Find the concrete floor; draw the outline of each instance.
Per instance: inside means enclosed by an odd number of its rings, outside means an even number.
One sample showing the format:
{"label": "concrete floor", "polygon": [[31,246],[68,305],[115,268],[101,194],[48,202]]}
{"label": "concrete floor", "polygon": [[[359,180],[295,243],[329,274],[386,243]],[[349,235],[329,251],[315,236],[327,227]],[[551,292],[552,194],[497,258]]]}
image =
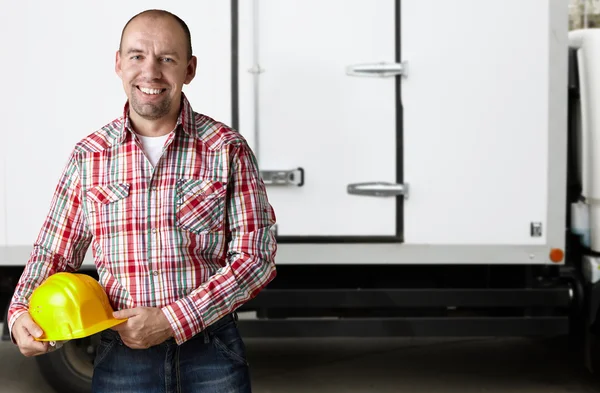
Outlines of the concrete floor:
{"label": "concrete floor", "polygon": [[[428,393],[446,392],[533,393],[600,392],[600,382],[595,381],[580,367],[570,364],[560,341],[551,340],[503,339],[404,339],[370,340],[329,339],[311,340],[246,340],[253,376],[254,391],[260,393],[295,393],[366,392],[389,393],[393,392]],[[54,393],[41,379],[33,359],[24,358],[11,343],[0,342],[0,391],[4,393]]]}

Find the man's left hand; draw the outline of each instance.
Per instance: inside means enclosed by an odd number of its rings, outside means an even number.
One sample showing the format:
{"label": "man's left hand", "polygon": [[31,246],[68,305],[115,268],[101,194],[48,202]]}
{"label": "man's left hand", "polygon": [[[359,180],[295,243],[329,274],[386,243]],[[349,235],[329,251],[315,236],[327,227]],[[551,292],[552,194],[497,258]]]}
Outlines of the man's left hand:
{"label": "man's left hand", "polygon": [[161,343],[173,336],[173,331],[170,324],[161,309],[149,307],[136,307],[136,308],[120,310],[113,313],[114,317],[118,319],[127,319],[127,321],[113,327],[112,329],[119,332],[121,339],[125,345],[133,349],[144,349]]}

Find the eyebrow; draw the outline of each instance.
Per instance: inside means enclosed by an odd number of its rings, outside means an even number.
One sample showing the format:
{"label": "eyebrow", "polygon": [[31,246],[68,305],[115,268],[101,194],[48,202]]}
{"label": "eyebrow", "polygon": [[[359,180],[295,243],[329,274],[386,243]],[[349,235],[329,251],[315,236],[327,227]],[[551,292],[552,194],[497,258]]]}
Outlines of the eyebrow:
{"label": "eyebrow", "polygon": [[127,50],[126,54],[139,53],[143,53],[143,51],[139,49],[131,48]]}
{"label": "eyebrow", "polygon": [[[144,53],[144,51],[140,49],[134,48],[129,48],[126,53],[127,55],[132,54],[140,54]],[[175,52],[162,52],[158,55],[161,57],[168,56],[172,57],[179,58],[178,54]]]}
{"label": "eyebrow", "polygon": [[162,57],[167,56],[172,57],[179,58],[178,54],[175,52],[163,52],[158,55]]}

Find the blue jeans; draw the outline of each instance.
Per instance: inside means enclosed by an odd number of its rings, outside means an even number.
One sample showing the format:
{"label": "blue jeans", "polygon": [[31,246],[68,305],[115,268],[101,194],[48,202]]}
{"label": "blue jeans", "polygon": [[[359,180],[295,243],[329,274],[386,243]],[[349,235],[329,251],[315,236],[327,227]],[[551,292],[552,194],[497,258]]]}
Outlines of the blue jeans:
{"label": "blue jeans", "polygon": [[191,339],[179,346],[172,338],[161,344],[143,350],[131,349],[123,344],[118,333],[109,329],[101,333],[101,340],[96,353],[92,383],[92,392],[97,393],[222,393],[244,393],[251,392],[250,374],[245,351],[245,346],[237,329],[236,318],[232,315],[228,315]]}

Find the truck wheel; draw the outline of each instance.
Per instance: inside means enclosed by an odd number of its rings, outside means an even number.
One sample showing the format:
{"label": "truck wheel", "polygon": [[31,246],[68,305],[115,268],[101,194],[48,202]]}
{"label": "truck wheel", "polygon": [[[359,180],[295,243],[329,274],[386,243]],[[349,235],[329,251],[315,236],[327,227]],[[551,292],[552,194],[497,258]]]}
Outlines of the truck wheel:
{"label": "truck wheel", "polygon": [[91,385],[93,370],[93,361],[98,343],[99,339],[99,334],[94,336],[82,339],[74,340],[65,343],[62,348],[36,358],[38,366],[42,375],[49,385],[58,392],[71,393],[87,393],[91,392]]}

